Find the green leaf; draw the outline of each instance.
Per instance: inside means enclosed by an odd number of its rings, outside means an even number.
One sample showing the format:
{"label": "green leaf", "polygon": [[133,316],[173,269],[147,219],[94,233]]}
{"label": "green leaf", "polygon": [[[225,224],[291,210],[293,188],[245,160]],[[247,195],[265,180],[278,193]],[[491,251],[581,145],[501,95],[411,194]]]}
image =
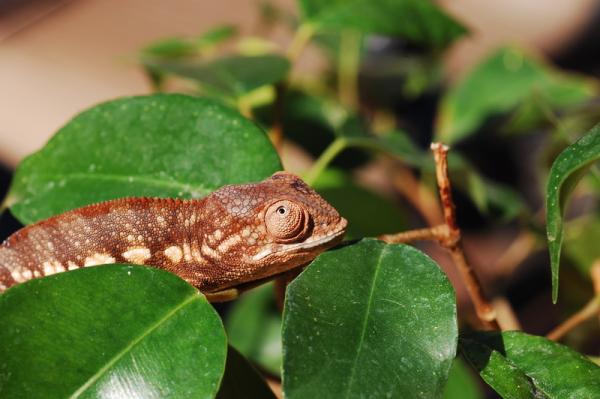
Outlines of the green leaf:
{"label": "green leaf", "polygon": [[479,333],[461,337],[460,342],[461,350],[470,363],[476,368],[487,383],[505,398],[544,398],[557,399],[568,398],[572,399],[600,397],[600,368],[583,356],[567,347],[543,338],[518,332],[495,333]]}
{"label": "green leaf", "polygon": [[577,141],[561,152],[555,160],[551,168],[546,190],[546,225],[552,272],[553,302],[557,301],[559,271],[561,248],[563,240],[563,215],[568,198],[573,189],[592,164],[600,158],[600,125],[597,125]]}
{"label": "green leaf", "polygon": [[401,231],[407,228],[406,219],[397,205],[376,193],[353,183],[347,175],[337,170],[326,170],[312,186],[349,221],[348,229],[346,233],[347,238],[373,237],[382,234]]}
{"label": "green leaf", "polygon": [[550,108],[559,108],[580,103],[593,97],[598,91],[598,85],[592,80],[566,74],[555,70],[517,48],[503,48],[486,59],[461,81],[447,92],[442,100],[436,134],[438,140],[450,144],[465,138],[474,133],[489,117],[511,111],[525,102],[531,101],[542,102]]}
{"label": "green leaf", "polygon": [[402,37],[410,41],[427,45],[436,48],[442,48],[466,33],[466,29],[429,0],[298,0],[304,22],[314,25],[317,30],[324,31],[352,29],[371,34],[377,34]]}
{"label": "green leaf", "polygon": [[110,265],[83,269],[34,280],[11,288],[0,296],[0,394],[1,398],[131,397],[213,397],[216,393],[224,370],[227,348],[223,326],[216,312],[198,291],[174,275],[158,269],[120,265]]}
{"label": "green leaf", "polygon": [[218,399],[235,399],[258,398],[263,399],[276,398],[271,390],[264,380],[252,365],[236,350],[230,346],[228,347],[226,367],[219,391],[216,397]]}
{"label": "green leaf", "polygon": [[274,84],[282,80],[287,76],[290,66],[289,61],[284,57],[277,55],[245,56],[235,55],[202,62],[174,61],[146,61],[145,65],[168,74],[190,79],[200,83],[203,88],[227,97],[238,99],[253,90],[265,85]]}
{"label": "green leaf", "polygon": [[443,399],[483,399],[484,397],[473,374],[461,359],[455,358],[452,364],[446,386],[444,390]]}
{"label": "green leaf", "polygon": [[373,239],[365,239],[353,244],[323,253],[296,279],[288,287],[284,313],[283,338],[284,352],[283,385],[286,398],[347,397],[360,397],[433,398],[441,396],[456,349],[457,331],[455,298],[452,287],[438,265],[418,250],[406,245],[389,245]]}
{"label": "green leaf", "polygon": [[201,35],[196,41],[196,45],[202,50],[215,46],[235,36],[238,32],[235,26],[224,24],[211,29]]}
{"label": "green leaf", "polygon": [[180,95],[159,94],[121,99],[96,106],[75,117],[54,136],[43,149],[25,159],[17,169],[7,199],[13,213],[22,223],[31,223],[77,207],[105,200],[129,196],[142,196],[199,198],[224,185],[262,180],[281,168],[278,156],[264,133],[252,123],[234,111],[210,100]]}
{"label": "green leaf", "polygon": [[274,295],[274,289],[272,284],[266,284],[243,294],[241,298],[234,303],[227,316],[225,324],[230,344],[247,357],[274,375],[279,375],[282,361],[281,330],[281,315],[276,305]]}

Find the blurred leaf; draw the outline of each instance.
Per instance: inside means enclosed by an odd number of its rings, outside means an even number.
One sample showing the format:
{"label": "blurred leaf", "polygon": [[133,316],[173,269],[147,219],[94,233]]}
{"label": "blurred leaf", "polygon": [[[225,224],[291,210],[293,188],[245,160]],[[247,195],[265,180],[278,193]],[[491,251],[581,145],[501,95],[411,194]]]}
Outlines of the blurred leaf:
{"label": "blurred leaf", "polygon": [[159,40],[145,47],[141,50],[142,56],[148,56],[173,59],[187,57],[197,55],[198,51],[198,45],[192,40],[187,38],[177,37],[172,37]]}
{"label": "blurred leaf", "polygon": [[205,50],[209,48],[213,47],[235,36],[238,32],[235,26],[224,24],[226,25],[221,25],[209,30],[201,35],[196,41],[197,47],[201,50]]}
{"label": "blurred leaf", "polygon": [[237,30],[234,26],[228,25],[220,25],[200,35],[197,39],[180,37],[174,37],[162,39],[148,45],[141,50],[142,57],[154,57],[166,59],[177,59],[196,56],[230,38],[236,34]]}
{"label": "blurred leaf", "polygon": [[461,351],[473,366],[478,369],[483,379],[504,398],[544,398],[557,399],[568,398],[572,399],[600,397],[600,368],[583,356],[567,347],[543,338],[519,332],[474,333],[460,338]]}
{"label": "blurred leaf", "polygon": [[600,237],[600,215],[591,215],[590,217],[586,217],[576,221],[571,221],[568,228],[565,233],[565,239],[563,245],[564,253],[586,278],[590,277],[590,269],[594,262],[600,258],[600,247],[598,244],[598,237]]}
{"label": "blurred leaf", "polygon": [[342,172],[337,170],[326,170],[314,184],[314,188],[350,222],[346,234],[346,238],[374,237],[381,234],[401,231],[407,228],[405,217],[397,206],[381,196],[372,191],[354,184],[350,178]]}
{"label": "blurred leaf", "polygon": [[212,307],[196,289],[174,275],[158,269],[120,265],[111,265],[81,269],[31,281],[11,288],[0,296],[0,351],[1,367],[0,390],[2,398],[129,397],[213,397],[216,393],[224,370],[227,344],[221,321]]}
{"label": "blurred leaf", "polygon": [[429,160],[429,155],[419,149],[405,132],[401,130],[393,130],[381,135],[377,135],[370,133],[364,121],[355,115],[350,115],[335,132],[338,137],[342,137],[345,141],[348,147],[357,147],[372,150],[390,155],[405,162],[410,165],[415,166],[421,166],[425,162]]}
{"label": "blurred leaf", "polygon": [[377,34],[402,37],[410,41],[430,46],[436,48],[442,48],[466,33],[466,29],[429,0],[299,0],[298,3],[305,23],[310,23],[319,31],[352,29],[371,34]]}
{"label": "blurred leaf", "polygon": [[455,358],[452,364],[446,386],[444,390],[443,399],[485,399],[478,384],[468,367],[459,358]]}
{"label": "blurred leaf", "polygon": [[290,66],[289,61],[284,57],[276,55],[246,56],[234,55],[201,62],[169,61],[154,60],[145,62],[145,65],[168,74],[190,79],[199,82],[201,86],[221,95],[236,99],[253,90],[265,85],[277,83],[286,77]]}
{"label": "blurred leaf", "polygon": [[281,345],[281,315],[275,304],[273,284],[265,284],[246,293],[234,303],[227,315],[225,324],[230,344],[247,357],[274,375],[280,374],[282,360]]}
{"label": "blurred leaf", "polygon": [[456,348],[457,331],[455,299],[452,287],[438,265],[420,251],[406,245],[389,245],[373,239],[365,239],[353,244],[323,253],[297,278],[288,286],[284,314],[283,338],[284,352],[283,383],[286,398],[358,397],[436,398],[441,397]]}
{"label": "blurred leaf", "polygon": [[[598,91],[598,84],[594,81],[572,75],[568,75],[558,71],[516,48],[503,48],[486,59],[456,85],[447,92],[442,100],[436,135],[438,140],[450,144],[465,138],[472,134],[491,116],[506,113],[515,109],[524,102],[541,101],[550,108],[558,108],[580,103],[593,97]],[[531,106],[527,109],[531,112]]]}
{"label": "blurred leaf", "polygon": [[566,204],[570,194],[579,181],[594,162],[600,159],[600,125],[597,125],[581,138],[561,152],[552,164],[546,190],[546,213],[547,235],[552,271],[553,302],[556,302],[558,294],[558,283],[561,248],[563,240],[563,216]]}
{"label": "blurred leaf", "polygon": [[276,398],[271,390],[263,378],[245,358],[236,350],[229,345],[227,353],[227,360],[225,370],[219,391],[216,397],[218,399],[237,399],[258,398],[263,399]]}
{"label": "blurred leaf", "polygon": [[85,111],[66,124],[41,150],[25,159],[17,168],[7,199],[13,213],[23,224],[32,223],[73,208],[105,200],[130,196],[142,196],[199,198],[224,185],[262,180],[281,168],[278,157],[266,135],[251,122],[242,117],[235,111],[209,100],[180,95],[159,95],[125,98],[102,104]]}

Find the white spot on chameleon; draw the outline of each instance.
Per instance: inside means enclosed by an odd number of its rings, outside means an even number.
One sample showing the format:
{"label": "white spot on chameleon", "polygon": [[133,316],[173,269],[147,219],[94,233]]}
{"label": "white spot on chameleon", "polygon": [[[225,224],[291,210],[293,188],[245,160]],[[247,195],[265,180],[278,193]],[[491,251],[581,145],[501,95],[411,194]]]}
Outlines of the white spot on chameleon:
{"label": "white spot on chameleon", "polygon": [[231,247],[239,243],[242,239],[240,235],[234,235],[221,242],[217,248],[217,252],[223,253],[227,252],[230,248]]}
{"label": "white spot on chameleon", "polygon": [[178,246],[170,246],[163,251],[165,255],[171,262],[175,263],[179,263],[183,257],[183,253],[180,247]]}
{"label": "white spot on chameleon", "polygon": [[219,229],[218,229],[214,231],[213,235],[215,240],[220,241],[222,239],[223,235],[222,231]]}
{"label": "white spot on chameleon", "polygon": [[47,261],[42,264],[44,275],[47,276],[66,270],[61,262],[55,260],[53,261]]}
{"label": "white spot on chameleon", "polygon": [[85,258],[84,263],[84,267],[113,263],[115,262],[115,258],[114,258],[108,254],[104,253],[96,253],[91,256]]}
{"label": "white spot on chameleon", "polygon": [[184,243],[183,245],[183,249],[184,259],[189,262],[193,260],[192,256],[190,246],[188,243]]}
{"label": "white spot on chameleon", "polygon": [[129,249],[121,254],[125,259],[135,264],[142,264],[151,257],[151,253],[149,249],[145,247],[134,247]]}
{"label": "white spot on chameleon", "polygon": [[67,269],[70,270],[74,270],[79,268],[79,266],[73,262],[72,261],[68,261],[67,264]]}
{"label": "white spot on chameleon", "polygon": [[202,254],[206,256],[210,257],[214,259],[218,259],[220,257],[219,253],[207,245],[208,244],[203,243],[201,249]]}
{"label": "white spot on chameleon", "polygon": [[27,269],[23,270],[22,268],[18,267],[11,271],[11,275],[12,277],[15,281],[20,283],[21,282],[28,281],[23,272]]}

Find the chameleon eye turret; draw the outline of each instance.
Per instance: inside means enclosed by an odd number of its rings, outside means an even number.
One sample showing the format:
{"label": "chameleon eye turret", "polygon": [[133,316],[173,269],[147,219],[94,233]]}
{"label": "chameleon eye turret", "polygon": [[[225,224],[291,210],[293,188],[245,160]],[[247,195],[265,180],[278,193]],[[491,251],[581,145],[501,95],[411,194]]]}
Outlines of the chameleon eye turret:
{"label": "chameleon eye turret", "polygon": [[259,183],[226,186],[199,200],[162,199],[158,198],[128,198],[104,202],[73,210],[21,229],[8,238],[0,247],[0,292],[14,285],[35,278],[84,267],[113,263],[128,263],[157,267],[174,273],[207,294],[215,294],[246,283],[264,279],[309,263],[320,253],[342,241],[348,222],[316,192],[294,174],[279,172]]}
{"label": "chameleon eye turret", "polygon": [[277,242],[284,243],[298,241],[305,237],[308,232],[310,223],[310,216],[306,210],[298,204],[289,200],[281,200],[270,205],[265,214],[265,223],[268,234]]}

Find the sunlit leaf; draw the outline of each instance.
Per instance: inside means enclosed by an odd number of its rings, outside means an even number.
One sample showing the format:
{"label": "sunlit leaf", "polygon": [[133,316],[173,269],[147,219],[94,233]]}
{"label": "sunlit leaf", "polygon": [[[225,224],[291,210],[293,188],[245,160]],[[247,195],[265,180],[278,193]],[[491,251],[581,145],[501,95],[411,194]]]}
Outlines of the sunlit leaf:
{"label": "sunlit leaf", "polygon": [[403,245],[389,245],[373,239],[367,239],[323,253],[288,287],[284,313],[283,339],[284,351],[283,385],[286,398],[347,397],[365,397],[432,398],[441,397],[456,348],[457,330],[454,292],[446,277],[435,262],[416,249]]}
{"label": "sunlit leaf", "polygon": [[278,156],[263,131],[234,111],[210,100],[180,95],[160,95],[126,98],[102,104],[85,111],[66,124],[41,150],[25,159],[17,168],[7,201],[16,217],[23,223],[31,223],[73,208],[105,200],[129,196],[143,196],[199,198],[224,185],[262,180],[281,168]]}
{"label": "sunlit leaf", "polygon": [[34,280],[11,288],[0,296],[0,393],[1,398],[129,397],[212,397],[216,394],[225,366],[227,347],[225,334],[221,321],[212,307],[196,289],[174,275],[158,269],[121,265],[87,268]]}

